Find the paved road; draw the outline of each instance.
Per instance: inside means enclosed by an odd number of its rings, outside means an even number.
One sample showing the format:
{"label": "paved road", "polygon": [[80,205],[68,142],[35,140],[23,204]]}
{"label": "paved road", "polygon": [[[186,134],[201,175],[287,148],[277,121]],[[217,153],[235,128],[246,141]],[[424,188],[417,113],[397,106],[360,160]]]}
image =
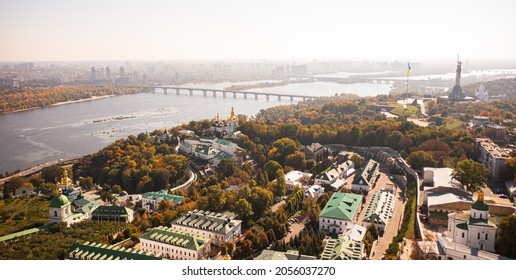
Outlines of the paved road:
{"label": "paved road", "polygon": [[61,164],[62,165],[74,160],[81,158],[79,157],[70,159],[62,160],[58,160],[40,164],[40,165],[35,166],[8,177],[1,179],[0,180],[0,184],[3,184],[13,178],[21,176],[23,177],[31,175],[41,171],[41,169],[45,167],[50,166],[57,164]]}

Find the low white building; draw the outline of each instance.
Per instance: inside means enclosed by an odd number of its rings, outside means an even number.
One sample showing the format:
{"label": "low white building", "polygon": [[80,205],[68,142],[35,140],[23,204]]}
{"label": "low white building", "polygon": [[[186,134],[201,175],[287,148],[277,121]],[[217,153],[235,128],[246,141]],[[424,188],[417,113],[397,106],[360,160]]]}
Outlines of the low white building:
{"label": "low white building", "polygon": [[209,254],[210,244],[208,239],[189,232],[182,231],[167,227],[161,226],[160,227],[147,229],[148,230],[139,237],[142,251],[168,259],[183,260],[197,260],[203,258]]}
{"label": "low white building", "polygon": [[360,213],[363,197],[362,195],[347,193],[335,192],[325,205],[319,216],[319,224],[320,230],[330,233],[334,233],[341,234],[345,232],[347,228],[354,226],[356,224],[359,213]]}
{"label": "low white building", "polygon": [[217,213],[195,209],[195,210],[184,213],[178,218],[171,223],[172,229],[197,235],[210,240],[210,243],[220,246],[226,242],[232,242],[241,235],[241,220],[235,219],[236,215],[230,212]]}
{"label": "low white building", "polygon": [[335,239],[333,238],[327,240],[321,258],[323,260],[361,260],[365,258],[365,248],[364,244],[360,241],[353,240],[348,236],[343,235],[339,235],[339,237]]}
{"label": "low white building", "polygon": [[294,170],[295,171],[291,171],[286,174],[285,175],[285,179],[287,187],[287,189],[291,191],[295,189],[296,188],[304,188],[305,184],[308,182],[312,175],[313,174]]}
{"label": "low white building", "polygon": [[217,150],[230,154],[234,154],[236,151],[238,147],[237,144],[234,143],[230,141],[222,139],[217,139],[212,143],[212,147]]}
{"label": "low white building", "polygon": [[215,149],[208,145],[198,145],[195,147],[194,154],[195,156],[204,160],[208,160],[207,161],[214,159],[215,157],[219,152],[219,151]]}
{"label": "low white building", "polygon": [[166,190],[161,190],[163,191],[155,192],[148,192],[143,194],[142,197],[142,206],[148,213],[152,213],[153,212],[155,208],[159,207],[159,205],[163,200],[168,201],[174,204],[175,205],[179,204],[183,201],[184,197],[175,195],[168,194]]}
{"label": "low white building", "polygon": [[392,217],[395,205],[395,198],[392,192],[384,190],[374,193],[368,206],[363,220],[363,226],[367,228],[372,224],[376,225],[379,231],[384,231],[390,217]]}
{"label": "low white building", "polygon": [[367,231],[368,230],[364,227],[356,224],[352,226],[347,228],[346,229],[342,234],[344,236],[348,236],[351,240],[356,241],[362,241]]}
{"label": "low white building", "polygon": [[313,185],[306,189],[305,190],[304,196],[306,200],[309,196],[310,197],[314,198],[319,197],[324,194],[324,189],[322,186],[318,185]]}
{"label": "low white building", "polygon": [[331,187],[335,191],[339,190],[345,183],[345,179],[353,174],[355,171],[353,161],[348,160],[339,164],[335,164],[332,168],[317,175],[315,179],[314,183],[320,185],[327,185]]}

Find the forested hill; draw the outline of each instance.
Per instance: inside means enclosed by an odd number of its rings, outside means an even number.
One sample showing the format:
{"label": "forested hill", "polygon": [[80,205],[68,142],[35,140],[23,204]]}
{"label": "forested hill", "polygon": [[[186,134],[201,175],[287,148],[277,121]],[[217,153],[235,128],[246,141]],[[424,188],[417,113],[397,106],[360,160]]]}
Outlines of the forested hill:
{"label": "forested hill", "polygon": [[[509,100],[516,100],[516,78],[506,78],[485,82],[484,83],[486,89],[489,93],[490,96],[496,96],[505,94]],[[469,84],[464,86],[464,90],[469,96],[474,96],[479,87],[481,83],[475,83]]]}
{"label": "forested hill", "polygon": [[16,89],[6,89],[0,90],[0,114],[8,113],[20,110],[25,110],[44,107],[62,102],[75,101],[90,98],[94,96],[119,95],[142,92],[142,87],[127,87],[105,86],[56,86],[58,87],[40,88],[35,89],[29,88],[20,90]]}

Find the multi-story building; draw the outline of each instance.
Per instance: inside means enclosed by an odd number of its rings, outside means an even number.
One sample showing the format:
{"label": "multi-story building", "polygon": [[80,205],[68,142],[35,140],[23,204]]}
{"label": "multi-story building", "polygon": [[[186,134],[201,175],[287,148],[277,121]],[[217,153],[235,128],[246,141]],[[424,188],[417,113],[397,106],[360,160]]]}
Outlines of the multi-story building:
{"label": "multi-story building", "polygon": [[193,233],[162,226],[149,229],[139,237],[142,249],[144,252],[159,256],[167,259],[186,260],[195,260],[203,258],[209,254],[210,246],[210,242],[208,238],[205,238]]}
{"label": "multi-story building", "polygon": [[303,188],[312,176],[312,174],[295,170],[294,170],[285,174],[285,179],[286,185],[288,190],[292,191],[296,188]]}
{"label": "multi-story building", "polygon": [[379,163],[371,159],[370,159],[356,174],[352,183],[352,190],[355,192],[368,192],[374,187],[379,176]]}
{"label": "multi-story building", "polygon": [[317,143],[313,143],[304,147],[303,151],[305,155],[305,159],[309,160],[312,159],[318,162],[322,160],[324,157],[326,153],[326,149],[321,144]]}
{"label": "multi-story building", "polygon": [[236,215],[230,212],[218,213],[194,209],[195,210],[184,213],[178,218],[171,223],[172,229],[194,234],[210,240],[210,243],[218,246],[223,244],[226,242],[232,242],[241,235],[241,220],[235,219]]}
{"label": "multi-story building", "polygon": [[488,168],[490,177],[494,179],[499,179],[502,173],[505,169],[505,162],[510,156],[511,149],[501,148],[490,139],[488,138],[476,138],[475,149],[478,161]]}
{"label": "multi-story building", "polygon": [[390,217],[392,217],[395,205],[395,198],[392,192],[384,190],[374,193],[368,206],[363,220],[363,226],[367,228],[372,224],[376,225],[379,231],[384,231]]}
{"label": "multi-story building", "polygon": [[73,244],[68,251],[65,256],[65,260],[161,260],[161,258],[157,256],[143,252],[143,251],[130,248],[120,248],[114,245],[108,245],[100,243],[90,242],[86,241],[86,242],[82,244],[78,243]]}
{"label": "multi-story building", "polygon": [[104,206],[104,205],[96,208],[92,213],[92,220],[100,222],[121,222],[128,223],[132,222],[134,217],[133,215],[134,211],[128,208],[119,206]]}
{"label": "multi-story building", "polygon": [[179,204],[183,201],[184,197],[182,196],[168,194],[166,190],[161,190],[163,191],[155,192],[148,192],[143,194],[142,197],[142,206],[147,212],[152,213],[156,207],[158,207],[161,202],[164,201],[168,201],[175,205]]}
{"label": "multi-story building", "polygon": [[348,160],[339,164],[335,164],[331,169],[322,172],[315,177],[314,183],[320,185],[326,185],[331,187],[335,191],[339,190],[345,183],[345,179],[351,175],[355,172],[353,161]]}
{"label": "multi-story building", "polygon": [[335,192],[325,205],[319,216],[319,226],[321,230],[330,233],[336,233],[340,234],[344,233],[347,228],[355,225],[361,208],[363,197],[362,195],[347,193]]}

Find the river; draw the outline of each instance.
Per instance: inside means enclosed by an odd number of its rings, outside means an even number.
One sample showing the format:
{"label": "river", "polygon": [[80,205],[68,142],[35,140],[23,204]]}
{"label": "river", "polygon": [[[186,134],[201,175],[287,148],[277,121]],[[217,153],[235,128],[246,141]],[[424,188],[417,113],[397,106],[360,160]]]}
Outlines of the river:
{"label": "river", "polygon": [[[220,111],[222,117],[228,117],[231,107],[235,108],[236,113],[254,117],[261,109],[291,103],[286,97],[279,101],[274,98],[267,102],[262,95],[256,101],[253,96],[246,99],[239,95],[235,100],[230,94],[227,98],[207,96],[203,97],[200,91],[189,97],[185,91],[178,96],[174,91],[168,94],[158,93],[141,93],[114,97],[8,114],[0,116],[0,172],[13,171],[17,169],[23,169],[45,162],[84,155],[95,152],[118,139],[143,132],[172,127],[193,120],[212,118]],[[366,83],[360,84],[342,84],[319,82],[286,85],[277,87],[254,89],[250,91],[312,95],[321,96],[330,96],[336,93],[354,93],[360,96],[368,96],[388,93],[391,85]],[[221,89],[232,84],[258,83],[263,81],[251,81],[239,83],[190,84],[180,85],[187,87]]]}

